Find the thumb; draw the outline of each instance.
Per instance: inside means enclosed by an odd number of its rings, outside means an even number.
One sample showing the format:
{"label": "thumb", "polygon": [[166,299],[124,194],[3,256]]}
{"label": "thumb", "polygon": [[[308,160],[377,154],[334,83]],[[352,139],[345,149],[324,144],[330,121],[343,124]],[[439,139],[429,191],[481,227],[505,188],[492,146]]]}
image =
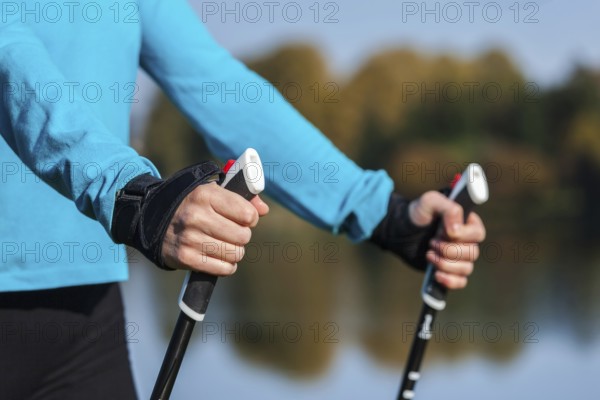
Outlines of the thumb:
{"label": "thumb", "polygon": [[431,224],[436,217],[440,217],[443,222],[443,227],[445,235],[451,238],[455,237],[459,232],[463,224],[463,212],[462,207],[439,192],[433,191],[424,193],[419,199],[410,204],[409,214],[413,223],[418,226],[423,226]]}
{"label": "thumb", "polygon": [[251,201],[251,203],[256,209],[261,217],[269,213],[269,206],[262,200],[260,196],[255,196]]}

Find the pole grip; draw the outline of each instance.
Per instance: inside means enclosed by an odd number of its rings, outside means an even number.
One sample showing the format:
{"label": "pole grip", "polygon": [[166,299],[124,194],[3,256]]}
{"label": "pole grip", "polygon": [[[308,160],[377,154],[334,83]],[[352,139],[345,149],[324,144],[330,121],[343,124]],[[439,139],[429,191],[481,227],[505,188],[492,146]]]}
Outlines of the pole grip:
{"label": "pole grip", "polygon": [[[261,161],[256,150],[249,148],[232,164],[228,163],[226,172],[226,176],[221,186],[240,195],[249,201],[264,190],[265,180]],[[202,321],[204,317],[213,291],[217,281],[217,276],[201,272],[187,272],[180,294],[179,301],[179,308],[188,316],[196,321]]]}
{"label": "pole grip", "polygon": [[[484,204],[488,199],[489,195],[487,182],[484,171],[479,164],[473,163],[468,166],[454,186],[448,197],[460,205],[463,209],[465,223],[470,213],[476,205]],[[429,262],[427,267],[426,274],[421,292],[423,300],[427,305],[436,310],[443,310],[446,305],[447,288],[435,280],[435,266]]]}

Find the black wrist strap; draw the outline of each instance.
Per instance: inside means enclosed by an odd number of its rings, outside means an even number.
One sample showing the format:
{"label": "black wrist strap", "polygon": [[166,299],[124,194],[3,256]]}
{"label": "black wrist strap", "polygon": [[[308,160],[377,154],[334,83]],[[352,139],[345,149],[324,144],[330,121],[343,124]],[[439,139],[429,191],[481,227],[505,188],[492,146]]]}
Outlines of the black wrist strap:
{"label": "black wrist strap", "polygon": [[162,180],[147,174],[136,177],[117,193],[113,216],[111,232],[113,239],[116,243],[124,243],[137,249],[158,266],[164,269],[172,269],[165,265],[162,259],[162,245],[167,229],[176,210],[185,197],[199,185],[211,182],[219,182],[224,178],[224,174],[214,162],[204,162],[181,170],[167,180]]}
{"label": "black wrist strap", "polygon": [[418,226],[413,223],[409,215],[409,209],[410,200],[396,193],[392,193],[388,207],[388,211],[385,217],[375,229],[370,239],[370,241],[385,250],[389,250],[397,255],[413,268],[424,271],[427,266],[426,253],[429,246],[429,242],[437,232],[439,221],[437,220],[431,224],[426,226]]}
{"label": "black wrist strap", "polygon": [[122,189],[117,194],[115,208],[113,213],[112,236],[116,243],[131,243],[136,232],[141,214],[142,204],[150,188],[163,182],[162,180],[149,174],[145,174],[137,177],[132,180]]}

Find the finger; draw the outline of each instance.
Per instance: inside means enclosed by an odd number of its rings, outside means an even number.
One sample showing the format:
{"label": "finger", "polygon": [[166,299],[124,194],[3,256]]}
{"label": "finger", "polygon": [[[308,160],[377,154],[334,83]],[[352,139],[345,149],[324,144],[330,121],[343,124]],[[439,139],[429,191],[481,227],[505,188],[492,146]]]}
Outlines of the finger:
{"label": "finger", "polygon": [[207,256],[219,259],[231,263],[236,263],[242,260],[245,253],[244,247],[219,240],[198,232],[192,232],[188,231],[178,238],[177,247],[175,258],[190,257],[185,261],[189,263],[198,262],[202,262]]}
{"label": "finger", "polygon": [[475,212],[471,212],[468,217],[466,224],[461,227],[459,231],[453,239],[460,242],[477,243],[481,242],[485,240],[486,234],[486,230],[482,220]]}
{"label": "finger", "polygon": [[191,270],[198,272],[203,272],[211,275],[220,276],[229,276],[233,274],[237,271],[238,263],[229,263],[225,261],[215,258],[210,257],[206,257],[200,265],[192,266]]}
{"label": "finger", "polygon": [[426,256],[427,261],[431,263],[440,271],[453,275],[462,276],[466,277],[472,274],[474,266],[473,262],[463,261],[456,261],[444,258],[432,251],[429,251]]}
{"label": "finger", "polygon": [[172,268],[200,272],[204,272],[211,275],[220,276],[225,276],[232,275],[237,269],[237,263],[232,263],[216,258],[201,254],[193,249],[189,248],[179,250],[176,258],[172,258],[165,260],[167,265]]}
{"label": "finger", "polygon": [[193,249],[198,252],[202,260],[207,257],[211,257],[234,264],[242,260],[245,253],[244,247],[217,240],[210,241],[204,241],[199,245],[193,246]]}
{"label": "finger", "polygon": [[434,218],[441,216],[444,223],[445,231],[447,231],[452,235],[454,231],[460,229],[459,226],[463,224],[463,212],[461,207],[456,203],[450,200],[440,192],[430,191],[422,195],[416,202],[412,202],[409,209],[410,216],[413,222],[419,226],[424,226],[430,224]]}
{"label": "finger", "polygon": [[453,240],[457,242],[457,236],[461,235],[464,225],[464,216],[462,207],[456,203],[452,202],[452,205],[448,205],[442,212],[441,216],[443,221],[443,236]]}
{"label": "finger", "polygon": [[191,194],[192,199],[194,203],[202,204],[203,202],[208,201],[213,210],[224,217],[237,223],[243,226],[252,227],[256,226],[258,219],[258,211],[246,200],[241,196],[235,193],[215,185],[202,185],[194,190]]}
{"label": "finger", "polygon": [[211,205],[216,212],[225,217],[243,226],[254,227],[258,224],[259,215],[257,209],[249,202],[239,195],[225,189],[220,188],[211,199]]}
{"label": "finger", "polygon": [[199,235],[204,234],[203,239],[210,241],[214,239],[237,245],[245,245],[250,241],[252,234],[250,227],[240,226],[235,222],[219,214],[213,210],[208,211],[198,206],[190,206],[186,214],[186,219],[183,226],[186,234],[195,235]]}
{"label": "finger", "polygon": [[473,262],[477,260],[480,253],[478,244],[474,243],[463,243],[449,242],[437,240],[432,240],[430,243],[430,248],[441,257],[453,261],[464,261]]}
{"label": "finger", "polygon": [[256,209],[260,217],[265,216],[269,211],[269,206],[262,200],[260,196],[255,196],[251,201],[252,204]]}
{"label": "finger", "polygon": [[436,280],[441,284],[445,286],[450,289],[461,289],[467,286],[468,281],[466,277],[462,276],[452,275],[441,271],[437,271],[435,275]]}

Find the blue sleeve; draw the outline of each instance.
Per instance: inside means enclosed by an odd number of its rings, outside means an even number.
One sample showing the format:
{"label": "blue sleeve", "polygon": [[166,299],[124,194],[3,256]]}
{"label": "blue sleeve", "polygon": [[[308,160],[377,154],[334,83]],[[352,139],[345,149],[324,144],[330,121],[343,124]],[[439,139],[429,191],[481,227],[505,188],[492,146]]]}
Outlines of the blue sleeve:
{"label": "blue sleeve", "polygon": [[235,158],[248,147],[256,148],[266,166],[267,192],[286,207],[316,225],[335,232],[346,232],[352,240],[358,241],[369,237],[386,212],[393,183],[384,171],[365,171],[345,156],[317,129],[297,112],[273,87],[234,58],[214,41],[185,0],[141,2],[142,46],[141,62],[143,68],[156,80],[169,97],[187,117],[198,131],[203,133],[211,151],[223,159]]}
{"label": "blue sleeve", "polygon": [[[107,129],[78,93],[73,99],[63,95],[55,101],[39,96],[39,87],[65,86],[69,82],[53,62],[43,43],[27,25],[4,15],[0,27],[0,83],[3,89],[0,101],[0,132],[7,143],[23,162],[47,183],[63,195],[75,202],[76,206],[82,213],[99,221],[110,235],[111,222],[116,191],[137,175],[150,172],[158,176],[156,169],[149,161],[141,157],[121,139]],[[94,174],[85,174],[86,167],[93,163]]]}

